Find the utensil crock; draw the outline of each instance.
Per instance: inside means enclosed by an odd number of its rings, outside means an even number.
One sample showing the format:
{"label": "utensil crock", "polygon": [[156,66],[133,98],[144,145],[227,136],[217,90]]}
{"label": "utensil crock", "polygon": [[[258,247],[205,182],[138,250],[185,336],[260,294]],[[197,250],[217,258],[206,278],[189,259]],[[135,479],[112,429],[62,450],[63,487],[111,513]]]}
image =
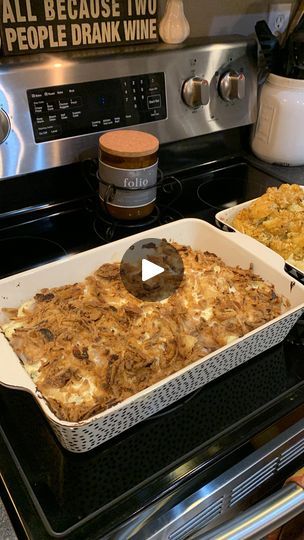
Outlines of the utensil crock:
{"label": "utensil crock", "polygon": [[295,166],[304,165],[304,80],[293,79],[276,75],[271,73],[262,88],[260,96],[258,119],[253,132],[252,139],[252,149],[255,155],[264,161],[276,164],[288,166]]}

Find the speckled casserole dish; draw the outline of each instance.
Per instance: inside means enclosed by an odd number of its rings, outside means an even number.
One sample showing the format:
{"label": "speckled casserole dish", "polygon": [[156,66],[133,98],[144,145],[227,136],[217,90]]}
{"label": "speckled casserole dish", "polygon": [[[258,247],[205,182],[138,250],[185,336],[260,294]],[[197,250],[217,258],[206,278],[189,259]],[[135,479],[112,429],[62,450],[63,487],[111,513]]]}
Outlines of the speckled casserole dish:
{"label": "speckled casserole dish", "polygon": [[[260,200],[260,196],[259,198],[253,199],[246,202],[221,211],[217,213],[215,217],[216,225],[221,229],[225,231],[238,231],[233,225],[234,220],[239,213],[243,210],[249,207],[256,201]],[[304,270],[296,266],[292,260],[292,262],[285,259],[285,269],[289,274],[300,282],[304,285]],[[304,195],[304,186],[300,186],[296,185],[297,189],[301,189]],[[283,186],[287,184],[282,184]]]}
{"label": "speckled casserole dish", "polygon": [[247,269],[253,264],[253,272],[275,286],[276,293],[285,297],[291,306],[280,316],[183,368],[171,375],[113,406],[85,420],[73,422],[61,420],[52,412],[47,402],[42,396],[3,333],[0,334],[0,383],[6,386],[27,391],[33,395],[63,446],[71,452],[86,452],[108,440],[253,357],[282,341],[304,311],[304,288],[293,280],[284,270],[284,260],[278,255],[254,240],[239,233],[226,233],[200,220],[194,219],[185,219],[103,246],[0,280],[0,308],[11,308],[18,307],[28,301],[39,291],[44,288],[57,287],[81,281],[103,264],[121,260],[124,253],[134,242],[146,238],[164,238],[203,252],[207,251],[218,255],[227,265]]}

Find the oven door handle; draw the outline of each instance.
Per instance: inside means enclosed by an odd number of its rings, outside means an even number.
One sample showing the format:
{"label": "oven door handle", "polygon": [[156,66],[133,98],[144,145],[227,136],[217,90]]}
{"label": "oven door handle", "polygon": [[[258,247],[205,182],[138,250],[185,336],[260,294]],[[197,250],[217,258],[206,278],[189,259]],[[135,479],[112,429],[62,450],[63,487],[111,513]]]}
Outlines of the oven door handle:
{"label": "oven door handle", "polygon": [[289,521],[302,512],[304,507],[304,490],[301,486],[294,482],[290,482],[277,492],[258,503],[235,518],[215,528],[204,534],[201,531],[190,536],[191,540],[197,538],[201,540],[259,540]]}

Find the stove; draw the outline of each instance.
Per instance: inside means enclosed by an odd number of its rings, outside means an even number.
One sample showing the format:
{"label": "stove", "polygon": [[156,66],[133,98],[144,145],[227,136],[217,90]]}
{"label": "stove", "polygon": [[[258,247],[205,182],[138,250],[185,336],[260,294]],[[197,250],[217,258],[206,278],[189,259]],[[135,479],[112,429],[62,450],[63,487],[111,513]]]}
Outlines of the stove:
{"label": "stove", "polygon": [[[255,119],[254,45],[239,38],[229,38],[220,42],[201,41],[178,47],[158,46],[116,52],[111,59],[103,52],[85,52],[43,57],[40,65],[34,57],[0,62],[1,83],[0,94],[2,137],[1,153],[0,216],[1,278],[76,253],[185,217],[195,217],[213,223],[217,211],[259,196],[270,186],[279,186],[281,182],[252,166],[247,158],[248,127]],[[122,539],[166,538],[182,540],[199,530],[206,531],[271,492],[301,464],[304,445],[304,370],[303,366],[304,338],[303,320],[299,322],[285,341],[89,453],[73,455],[61,447],[32,397],[24,392],[0,387],[0,451],[1,477],[0,492],[18,537],[39,540],[54,538],[96,540],[102,538]],[[147,219],[127,223],[111,219],[100,207],[97,176],[97,142],[100,131],[110,128],[116,117],[121,119],[118,127],[134,125],[157,135],[161,140],[156,209]],[[113,103],[101,117],[104,127],[96,123],[94,106],[80,123],[84,109],[68,109],[69,123],[58,116],[65,113],[69,92],[84,104],[89,82],[93,82],[92,101],[98,89],[106,101],[113,89],[113,80],[137,82],[137,77],[145,82],[145,102],[149,103],[150,89],[155,83],[163,99],[161,109],[136,110],[115,101],[118,111],[113,115]],[[199,106],[189,98],[189,82],[197,78],[208,81],[208,104]],[[242,476],[230,484],[226,481],[214,488],[214,482],[236,468]],[[233,79],[230,99],[219,91],[222,79],[229,74]],[[108,78],[100,77],[101,87],[97,83],[97,66]],[[76,123],[72,113],[77,111],[81,113]],[[187,95],[181,98],[187,80]],[[56,125],[49,120],[56,114]],[[247,81],[243,97],[243,78]],[[161,75],[152,83],[156,73]]]}

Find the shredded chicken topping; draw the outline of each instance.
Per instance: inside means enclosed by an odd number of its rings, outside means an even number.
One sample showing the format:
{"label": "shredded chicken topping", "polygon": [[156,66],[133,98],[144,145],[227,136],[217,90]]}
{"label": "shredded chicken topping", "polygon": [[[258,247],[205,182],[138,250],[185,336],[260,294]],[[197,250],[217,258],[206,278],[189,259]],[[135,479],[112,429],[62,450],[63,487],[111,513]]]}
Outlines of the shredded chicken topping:
{"label": "shredded chicken topping", "polygon": [[168,299],[161,302],[145,302],[138,300],[126,291],[120,278],[119,263],[105,264],[81,283],[43,290],[18,310],[6,309],[7,322],[2,329],[41,393],[59,419],[76,422],[90,417],[116,404],[273,319],[287,309],[289,302],[275,293],[274,286],[264,281],[250,269],[226,266],[216,255],[207,252],[203,253],[177,244],[173,244],[182,257],[185,269],[184,278],[178,291]]}
{"label": "shredded chicken topping", "polygon": [[304,190],[298,185],[283,184],[278,188],[274,187],[268,188],[265,194],[259,198],[248,207],[240,211],[238,215],[234,218],[233,225],[236,229],[243,233],[247,234],[258,240],[278,253],[291,264],[304,271]]}

